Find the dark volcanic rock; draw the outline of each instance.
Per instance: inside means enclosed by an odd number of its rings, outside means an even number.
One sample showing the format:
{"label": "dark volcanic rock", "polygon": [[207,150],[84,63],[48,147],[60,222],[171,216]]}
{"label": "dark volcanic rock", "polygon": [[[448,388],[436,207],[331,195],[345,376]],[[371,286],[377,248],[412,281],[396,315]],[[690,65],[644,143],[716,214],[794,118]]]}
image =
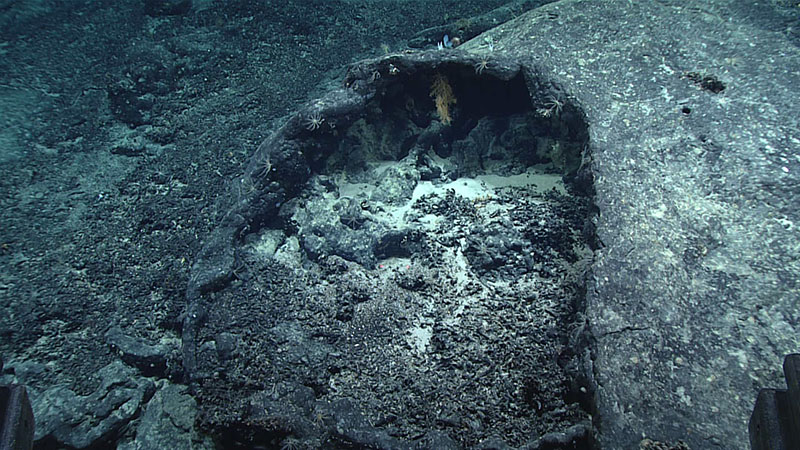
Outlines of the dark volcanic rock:
{"label": "dark volcanic rock", "polygon": [[[798,130],[796,104],[800,55],[790,32],[766,29],[775,17],[745,1],[631,2],[562,1],[535,9],[452,50],[401,53],[352,64],[340,88],[304,106],[263,143],[227,199],[229,213],[208,241],[193,270],[183,340],[186,370],[205,406],[205,427],[244,442],[398,448],[435,441],[440,446],[558,448],[665,446],[746,449],[746,424],[757,389],[779,379],[779,361],[797,347],[798,243]],[[223,325],[240,337],[235,355],[214,350]]]}

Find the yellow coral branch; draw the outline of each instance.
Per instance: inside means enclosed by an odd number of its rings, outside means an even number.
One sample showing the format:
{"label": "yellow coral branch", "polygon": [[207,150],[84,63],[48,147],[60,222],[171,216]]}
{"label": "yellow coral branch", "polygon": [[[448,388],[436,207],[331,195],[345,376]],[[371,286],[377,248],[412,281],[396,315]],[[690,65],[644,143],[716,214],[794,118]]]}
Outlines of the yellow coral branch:
{"label": "yellow coral branch", "polygon": [[450,113],[450,105],[455,104],[457,100],[454,95],[450,84],[447,77],[437,72],[434,76],[431,86],[430,94],[435,100],[435,104],[439,118],[443,124],[448,125],[450,124],[452,119]]}

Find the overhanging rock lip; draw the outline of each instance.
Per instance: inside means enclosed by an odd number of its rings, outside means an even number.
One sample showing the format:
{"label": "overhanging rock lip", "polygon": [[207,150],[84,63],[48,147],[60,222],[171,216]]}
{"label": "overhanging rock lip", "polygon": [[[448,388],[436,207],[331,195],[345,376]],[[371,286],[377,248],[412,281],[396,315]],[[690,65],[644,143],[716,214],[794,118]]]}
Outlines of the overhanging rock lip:
{"label": "overhanging rock lip", "polygon": [[486,66],[479,71],[479,75],[489,75],[504,81],[510,80],[520,72],[522,64],[515,58],[492,52],[482,54],[469,52],[457,49],[447,50],[411,51],[389,54],[382,57],[360,61],[351,65],[344,80],[344,85],[347,89],[352,86],[357,88],[361,86],[360,82],[371,81],[371,85],[378,85],[389,82],[392,77],[407,76],[448,66],[460,66],[474,69],[483,62],[487,62]]}

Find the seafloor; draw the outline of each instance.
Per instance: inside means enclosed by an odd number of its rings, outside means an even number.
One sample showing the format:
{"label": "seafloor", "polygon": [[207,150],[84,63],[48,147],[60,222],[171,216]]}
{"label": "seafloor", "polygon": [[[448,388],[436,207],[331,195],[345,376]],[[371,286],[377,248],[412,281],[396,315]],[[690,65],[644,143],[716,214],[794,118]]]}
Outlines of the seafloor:
{"label": "seafloor", "polygon": [[800,48],[800,4],[788,1],[415,1],[0,0],[0,382],[26,386],[36,419],[35,448],[481,449],[748,449],[748,420],[760,388],[785,388],[780,363],[800,346],[800,209]]}

